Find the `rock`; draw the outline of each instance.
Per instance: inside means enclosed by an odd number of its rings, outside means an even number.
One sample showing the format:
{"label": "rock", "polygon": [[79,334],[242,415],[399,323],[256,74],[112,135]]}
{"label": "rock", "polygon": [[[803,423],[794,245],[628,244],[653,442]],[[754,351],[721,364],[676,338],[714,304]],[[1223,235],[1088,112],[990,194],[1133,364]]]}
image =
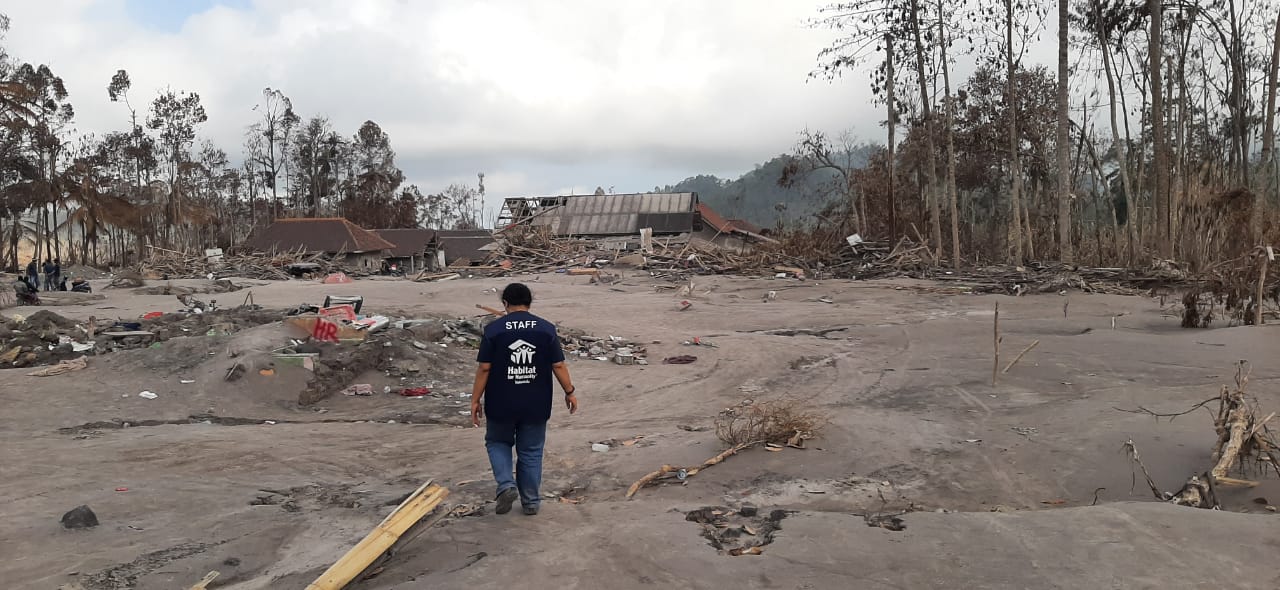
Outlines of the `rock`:
{"label": "rock", "polygon": [[443,339],[446,335],[446,328],[439,322],[423,322],[411,326],[407,328],[416,338],[425,342],[437,342]]}
{"label": "rock", "polygon": [[99,525],[99,521],[94,512],[86,505],[81,505],[64,514],[61,520],[62,525],[68,529],[78,529],[95,527]]}
{"label": "rock", "polygon": [[758,512],[758,508],[751,504],[743,504],[738,511],[741,516],[746,517],[753,517],[757,516]]}

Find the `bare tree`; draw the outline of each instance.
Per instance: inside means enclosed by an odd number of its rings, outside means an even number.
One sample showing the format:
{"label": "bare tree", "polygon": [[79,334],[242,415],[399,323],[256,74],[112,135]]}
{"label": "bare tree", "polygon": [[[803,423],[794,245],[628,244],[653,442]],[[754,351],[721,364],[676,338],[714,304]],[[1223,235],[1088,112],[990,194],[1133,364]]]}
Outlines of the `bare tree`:
{"label": "bare tree", "polygon": [[1069,19],[1068,0],[1058,0],[1058,87],[1057,98],[1058,116],[1056,140],[1058,224],[1059,258],[1062,262],[1072,262],[1074,257],[1071,236],[1071,188],[1069,141],[1070,120],[1069,114]]}

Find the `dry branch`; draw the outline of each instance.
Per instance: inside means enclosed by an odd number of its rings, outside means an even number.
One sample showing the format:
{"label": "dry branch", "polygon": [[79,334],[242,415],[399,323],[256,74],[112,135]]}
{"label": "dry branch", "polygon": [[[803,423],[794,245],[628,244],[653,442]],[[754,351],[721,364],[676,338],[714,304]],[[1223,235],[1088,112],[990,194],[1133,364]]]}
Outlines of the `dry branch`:
{"label": "dry branch", "polygon": [[1007,374],[1012,367],[1026,354],[1034,348],[1040,343],[1040,340],[1035,340],[1018,354],[1003,370],[1001,374]]}
{"label": "dry branch", "polygon": [[631,498],[643,487],[650,485],[660,480],[676,477],[683,471],[684,476],[679,479],[691,477],[702,470],[720,463],[726,459],[748,448],[760,444],[764,441],[753,441],[736,445],[707,460],[699,466],[684,468],[668,465],[664,465],[658,470],[648,474],[638,480],[630,486],[626,494],[626,498]]}

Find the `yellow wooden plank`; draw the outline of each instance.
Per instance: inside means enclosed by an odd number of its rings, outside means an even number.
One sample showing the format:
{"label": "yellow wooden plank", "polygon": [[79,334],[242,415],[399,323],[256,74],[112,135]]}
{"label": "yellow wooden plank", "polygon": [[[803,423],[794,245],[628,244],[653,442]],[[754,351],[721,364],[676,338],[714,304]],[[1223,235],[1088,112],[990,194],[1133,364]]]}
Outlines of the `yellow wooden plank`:
{"label": "yellow wooden plank", "polygon": [[190,588],[190,590],[206,590],[209,584],[217,578],[221,573],[215,570],[216,571],[211,571],[199,582]]}
{"label": "yellow wooden plank", "polygon": [[405,500],[361,541],[307,587],[307,590],[341,590],[374,561],[395,543],[397,539],[416,523],[438,506],[449,493],[446,488],[428,483],[422,486]]}

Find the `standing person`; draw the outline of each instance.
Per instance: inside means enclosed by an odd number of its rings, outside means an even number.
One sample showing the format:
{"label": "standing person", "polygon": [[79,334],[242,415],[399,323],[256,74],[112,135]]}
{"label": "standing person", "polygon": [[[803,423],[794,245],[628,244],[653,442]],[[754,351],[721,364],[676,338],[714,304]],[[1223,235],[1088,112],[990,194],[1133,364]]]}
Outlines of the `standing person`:
{"label": "standing person", "polygon": [[51,290],[58,291],[65,290],[62,284],[62,270],[60,260],[60,258],[55,258],[53,270],[53,286]]}
{"label": "standing person", "polygon": [[[533,297],[528,287],[519,283],[511,283],[502,291],[501,300],[506,313],[486,327],[477,357],[478,365],[473,390],[471,413],[473,425],[479,427],[481,417],[486,417],[486,447],[497,486],[497,514],[508,513],[518,498],[526,515],[537,515],[540,505],[539,493],[547,422],[551,415],[553,396],[552,374],[565,392],[565,403],[570,414],[576,413],[578,404],[559,338],[552,323],[529,312]],[[512,450],[514,446],[517,459],[513,469]]]}
{"label": "standing person", "polygon": [[53,278],[54,266],[51,259],[46,259],[43,265],[44,281],[44,291],[53,291]]}
{"label": "standing person", "polygon": [[38,291],[39,289],[39,270],[37,264],[37,259],[32,258],[26,268],[27,280],[28,284],[33,290]]}

